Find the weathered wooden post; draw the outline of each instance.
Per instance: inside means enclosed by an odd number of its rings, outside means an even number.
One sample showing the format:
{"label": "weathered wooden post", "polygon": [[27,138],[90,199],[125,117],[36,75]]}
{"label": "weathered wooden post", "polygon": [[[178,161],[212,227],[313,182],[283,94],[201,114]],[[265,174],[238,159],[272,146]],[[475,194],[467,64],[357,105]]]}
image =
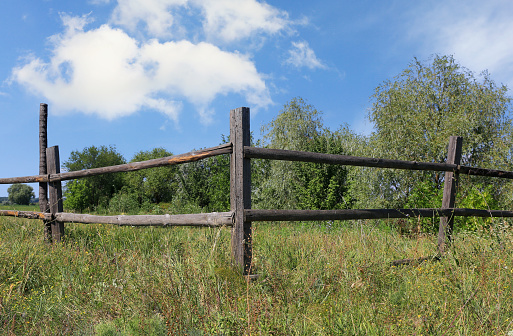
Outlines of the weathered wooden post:
{"label": "weathered wooden post", "polygon": [[[39,175],[47,175],[47,162],[46,158],[47,140],[47,127],[48,105],[41,102],[40,107],[39,132],[39,152],[40,156],[39,169]],[[48,200],[48,182],[39,182],[39,203],[40,211],[44,213],[49,213]],[[51,241],[51,227],[49,222],[43,219],[44,229],[44,237],[46,241]]]}
{"label": "weathered wooden post", "polygon": [[[446,172],[445,175],[444,188],[442,204],[442,208],[454,208],[458,182],[459,174],[458,172]],[[441,217],[440,221],[438,237],[438,251],[441,256],[444,252],[446,243],[451,241],[451,237],[453,229],[454,215],[449,217]],[[462,144],[463,138],[459,136],[451,136],[449,140],[448,154],[447,163],[459,165],[461,160],[462,150]]]}
{"label": "weathered wooden post", "polygon": [[232,153],[230,161],[230,198],[231,210],[234,214],[234,225],[232,229],[232,236],[231,240],[232,254],[235,263],[243,269],[245,275],[249,275],[251,271],[252,249],[252,233],[251,222],[245,221],[244,210],[251,208],[251,173],[250,158],[244,158],[244,146],[250,146],[250,109],[246,107],[242,107],[230,111],[230,140],[232,144]]}
{"label": "weathered wooden post", "polygon": [[[62,191],[61,181],[54,182],[49,182],[49,206],[50,212],[54,215],[59,212],[63,212],[63,208]],[[46,149],[46,153],[47,159],[47,166],[48,174],[53,174],[60,173],[60,167],[59,150],[58,146],[54,146]],[[51,233],[53,242],[61,242],[63,238],[64,234],[64,223],[53,219],[51,222]]]}

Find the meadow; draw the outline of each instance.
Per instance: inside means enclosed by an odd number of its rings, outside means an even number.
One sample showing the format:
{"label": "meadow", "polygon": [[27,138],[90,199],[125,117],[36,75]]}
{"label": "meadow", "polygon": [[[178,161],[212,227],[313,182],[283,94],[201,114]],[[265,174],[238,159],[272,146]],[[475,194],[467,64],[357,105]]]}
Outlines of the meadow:
{"label": "meadow", "polygon": [[307,223],[254,223],[254,271],[260,277],[253,281],[240,276],[230,263],[230,228],[137,228],[100,225],[66,224],[65,243],[53,245],[43,242],[43,227],[39,221],[0,217],[0,330],[2,335],[507,335],[513,328],[513,236],[504,223],[495,225],[494,231],[457,234],[446,256],[440,260],[393,267],[392,260],[430,256],[436,252],[436,237],[431,235],[401,235],[389,221],[366,221]]}

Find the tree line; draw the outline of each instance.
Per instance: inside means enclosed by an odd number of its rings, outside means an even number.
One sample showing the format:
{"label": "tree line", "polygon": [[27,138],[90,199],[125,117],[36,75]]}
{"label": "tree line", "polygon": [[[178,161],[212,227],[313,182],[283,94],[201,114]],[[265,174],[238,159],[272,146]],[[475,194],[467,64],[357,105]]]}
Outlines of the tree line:
{"label": "tree line", "polygon": [[[508,170],[512,170],[512,135],[511,98],[505,85],[497,85],[486,71],[477,75],[457,63],[452,56],[436,56],[424,62],[414,59],[400,74],[378,86],[370,99],[371,105],[368,116],[374,128],[370,135],[357,134],[344,124],[333,130],[324,125],[321,112],[301,98],[294,98],[287,103],[276,117],[261,129],[261,136],[258,140],[252,139],[253,145],[279,149],[297,150],[348,155],[442,163],[446,161],[448,140],[451,135],[464,136],[462,165]],[[252,200],[254,208],[281,209],[414,208],[441,207],[444,174],[439,172],[420,172],[280,161],[272,161],[253,159],[252,164]],[[197,211],[229,211],[229,155],[224,155],[182,165],[157,168],[128,173],[103,175],[67,182],[65,186],[65,207],[78,211],[105,209],[119,212],[162,211],[162,204],[175,213]],[[512,184],[503,179],[462,176],[458,191],[457,207],[482,208],[486,209],[509,208],[513,203]],[[92,146],[79,151],[74,151],[63,165],[66,170],[71,171],[127,163],[114,146]],[[162,147],[136,153],[130,162],[146,160],[173,155]],[[460,218],[457,227],[468,229],[475,229],[488,225],[490,220],[473,218],[467,219]],[[435,231],[438,224],[429,218],[415,222],[426,231]],[[230,140],[221,135],[222,144]]]}

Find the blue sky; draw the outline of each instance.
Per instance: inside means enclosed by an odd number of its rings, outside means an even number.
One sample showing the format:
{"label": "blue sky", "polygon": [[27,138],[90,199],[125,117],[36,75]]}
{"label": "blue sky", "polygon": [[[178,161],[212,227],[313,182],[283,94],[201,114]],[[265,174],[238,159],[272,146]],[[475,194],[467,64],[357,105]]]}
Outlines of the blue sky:
{"label": "blue sky", "polygon": [[[370,97],[378,85],[400,73],[415,58],[426,60],[433,54],[453,55],[459,63],[477,74],[487,69],[495,81],[513,87],[513,2],[509,0],[357,1],[331,0],[307,1],[277,0],[265,2],[253,0],[3,0],[0,13],[0,122],[2,126],[0,177],[35,175],[38,171],[38,116],[40,103],[49,103],[48,146],[59,145],[61,162],[67,160],[70,152],[94,145],[113,145],[129,161],[137,151],[163,147],[176,154],[220,144],[222,134],[228,134],[229,110],[241,106],[250,106],[252,129],[258,137],[261,126],[275,118],[282,106],[294,97],[301,96],[323,113],[325,124],[334,130],[346,122],[356,132],[368,134],[373,128],[366,120]],[[8,185],[0,185],[0,196],[7,196]]]}

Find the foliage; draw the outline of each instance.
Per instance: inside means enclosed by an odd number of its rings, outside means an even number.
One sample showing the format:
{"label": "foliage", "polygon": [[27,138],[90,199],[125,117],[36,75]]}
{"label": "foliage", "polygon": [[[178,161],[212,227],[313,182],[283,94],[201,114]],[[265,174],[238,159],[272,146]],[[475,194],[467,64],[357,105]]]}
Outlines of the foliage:
{"label": "foliage", "polygon": [[[177,166],[166,166],[130,172],[125,175],[125,183],[135,195],[140,205],[146,201],[157,204],[163,202],[167,202],[171,200],[177,188],[178,183],[177,178]],[[137,162],[171,156],[174,155],[163,148],[155,148],[149,151],[141,151],[136,154],[130,162]]]}
{"label": "foliage", "polygon": [[24,184],[12,184],[8,189],[8,198],[10,203],[22,205],[29,205],[31,199],[35,197],[35,195],[31,186]]}
{"label": "foliage", "polygon": [[[286,104],[275,119],[262,127],[263,141],[263,145],[270,148],[292,150],[301,150],[307,147],[308,142],[320,135],[322,131],[322,122],[321,113],[315,109],[312,105],[307,104],[302,98],[295,98]],[[269,163],[266,177],[262,182],[261,189],[259,193],[255,195],[255,202],[260,204],[261,207],[270,209],[289,208],[297,208],[298,200],[293,191],[293,185],[297,179],[295,172],[293,167],[295,163],[284,161],[276,161],[274,160]]]}
{"label": "foliage", "polygon": [[230,157],[227,155],[221,155],[202,160],[185,164],[179,166],[178,173],[179,183],[176,197],[180,198],[182,203],[191,203],[195,204],[206,211],[229,211],[230,207]]}
{"label": "foliage", "polygon": [[[297,195],[299,209],[319,209],[323,210],[334,209],[350,208],[352,202],[346,194],[347,190],[346,179],[347,181],[347,169],[340,165],[334,165],[314,163],[303,163],[294,164],[293,169],[298,181],[292,185],[293,192]],[[343,154],[344,149],[338,136],[326,130],[321,134],[308,142],[303,150],[313,152],[332,154]]]}
{"label": "foliage", "polygon": [[[350,202],[344,199],[347,188],[346,183],[346,169],[341,166],[281,161],[273,161],[260,167],[268,170],[261,173],[259,189],[255,196],[256,207],[277,208],[300,208],[319,209],[342,208],[348,207]],[[264,145],[271,148],[320,152],[335,154],[343,154],[344,150],[338,134],[334,133],[323,127],[321,113],[300,98],[294,98],[284,106],[277,117],[262,128]]]}
{"label": "foliage", "polygon": [[[485,185],[478,183],[473,183],[471,188],[464,188],[461,193],[457,195],[458,197],[457,201],[460,208],[483,209],[489,210],[498,208],[498,201],[496,197],[494,197],[495,193],[494,186],[489,184]],[[466,217],[458,217],[455,219],[456,227],[462,230],[475,231],[483,229],[489,229],[493,223],[492,218]]]}
{"label": "foliage", "polygon": [[65,243],[53,246],[43,242],[43,228],[38,221],[1,217],[0,225],[0,334],[12,335],[163,335],[165,331],[172,335],[450,335],[505,335],[510,331],[513,308],[512,286],[513,242],[511,230],[501,231],[493,219],[493,227],[498,236],[456,233],[451,248],[442,260],[397,267],[390,266],[391,260],[425,257],[436,253],[436,236],[428,235],[408,238],[386,228],[387,221],[357,221],[329,226],[279,223],[254,225],[254,265],[260,277],[255,281],[247,281],[235,272],[230,263],[230,228],[137,228],[100,225],[70,224],[66,226]]}
{"label": "foliage", "polygon": [[119,214],[123,213],[128,214],[138,214],[141,207],[141,205],[138,201],[138,195],[131,189],[125,186],[114,195],[110,199],[108,208],[109,212]]}
{"label": "foliage", "polygon": [[[439,189],[433,188],[432,181],[425,179],[418,183],[413,187],[405,204],[405,208],[411,208],[415,209],[422,208],[440,208],[442,203],[443,195],[443,186]],[[432,218],[418,218],[410,220],[410,225],[420,225],[423,232],[427,232],[434,233],[438,231],[439,227],[439,219],[435,220]]]}
{"label": "foliage", "polygon": [[[506,169],[511,168],[512,126],[510,114],[510,106],[511,98],[507,96],[507,88],[503,85],[498,87],[485,71],[477,79],[471,71],[461,67],[451,56],[435,56],[429,65],[415,59],[401,74],[377,87],[372,99],[370,118],[375,127],[375,135],[370,138],[369,145],[375,149],[375,157],[442,163],[446,161],[448,138],[453,135],[464,136],[463,151],[461,164],[480,167]],[[386,170],[382,169],[374,171],[374,183],[371,183],[369,193],[378,193],[384,201],[383,205],[391,207],[402,207],[415,194],[415,187],[422,181],[429,181],[429,195],[441,188],[444,178],[444,173],[413,173],[409,171]],[[502,178],[486,182],[494,184],[494,198],[500,199],[506,183]],[[461,189],[469,187],[461,184]]]}
{"label": "foliage", "polygon": [[[185,164],[179,166],[177,175],[179,180],[179,184],[176,192],[176,196],[172,203],[174,211],[181,212],[180,207],[206,211],[230,211],[230,155],[221,155]],[[252,182],[253,195],[258,195],[261,190],[261,181],[268,172],[268,163],[261,160],[251,160]],[[254,140],[253,134],[251,134],[251,146],[260,146],[260,142]],[[229,142],[228,138],[223,135],[221,137],[221,144]]]}
{"label": "foliage", "polygon": [[[81,211],[88,208],[92,209],[99,206],[106,207],[114,194],[121,189],[124,184],[123,176],[119,173],[94,176],[70,181],[66,183],[64,192],[65,202],[65,207],[71,209]],[[115,146],[98,146],[85,147],[82,151],[72,151],[68,160],[62,166],[68,171],[75,171],[117,165],[127,163],[122,155],[116,151]]]}

